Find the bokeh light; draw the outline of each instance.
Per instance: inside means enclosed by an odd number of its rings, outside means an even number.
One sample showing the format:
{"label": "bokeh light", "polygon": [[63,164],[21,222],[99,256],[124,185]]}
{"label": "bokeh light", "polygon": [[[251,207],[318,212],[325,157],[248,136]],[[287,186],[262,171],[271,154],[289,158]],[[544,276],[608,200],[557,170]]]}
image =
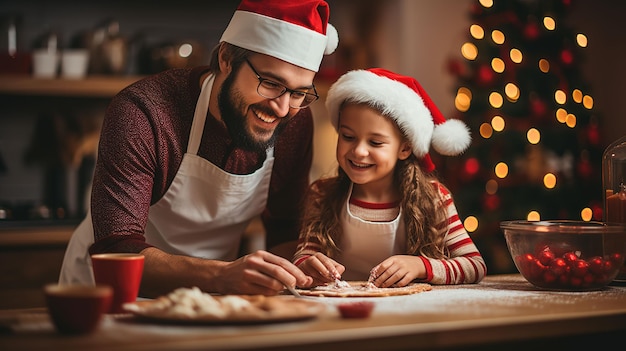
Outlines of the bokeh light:
{"label": "bokeh light", "polygon": [[541,219],[540,214],[536,211],[530,211],[527,215],[527,220],[530,221],[540,221]]}
{"label": "bokeh light", "polygon": [[569,112],[566,117],[565,123],[568,127],[573,128],[576,126],[576,117],[574,114],[570,113]]}
{"label": "bokeh light", "polygon": [[556,26],[556,22],[555,21],[552,17],[546,16],[545,18],[544,16],[543,23],[545,28],[550,31],[555,30]]}
{"label": "bokeh light", "polygon": [[539,67],[540,71],[544,73],[548,73],[550,69],[550,65],[548,60],[544,59],[540,59],[539,62]]}
{"label": "bokeh light", "polygon": [[581,90],[577,89],[574,89],[572,93],[573,102],[574,101],[577,103],[581,103],[583,98],[583,94]]}
{"label": "bokeh light", "polygon": [[576,37],[577,44],[581,47],[587,47],[588,43],[588,39],[587,38],[584,34],[580,33],[579,32]]}
{"label": "bokeh light", "polygon": [[505,122],[503,117],[497,115],[493,117],[491,121],[491,125],[494,131],[499,132],[501,132],[505,127]]}
{"label": "bokeh light", "polygon": [[583,98],[583,106],[588,109],[592,109],[593,107],[593,99],[591,96],[587,95],[586,94]]}
{"label": "bokeh light", "polygon": [[503,98],[501,94],[497,92],[492,92],[489,96],[489,102],[491,106],[495,108],[499,108],[502,107],[503,103]]}
{"label": "bokeh light", "polygon": [[520,96],[520,91],[518,87],[513,83],[507,83],[505,87],[505,93],[509,101],[514,102],[518,100]]}
{"label": "bokeh light", "polygon": [[471,100],[472,96],[471,92],[468,88],[464,87],[462,87],[458,89],[457,94],[455,98],[455,106],[458,110],[462,112],[466,112],[469,108],[471,105]]}
{"label": "bokeh light", "polygon": [[514,48],[510,50],[510,57],[512,61],[513,62],[518,64],[522,62],[523,58],[522,52],[518,49],[516,48]]}
{"label": "bokeh light", "polygon": [[479,132],[482,137],[486,139],[489,139],[493,134],[493,129],[490,123],[482,123],[479,129]]}
{"label": "bokeh light", "polygon": [[501,162],[496,165],[494,170],[497,177],[502,179],[503,178],[507,177],[508,173],[508,166],[506,163],[502,162]]}
{"label": "bokeh light", "polygon": [[556,112],[556,116],[557,120],[561,123],[565,123],[567,117],[567,113],[568,114],[566,110],[562,108],[558,108]]}
{"label": "bokeh light", "polygon": [[565,104],[567,99],[567,97],[564,91],[560,90],[556,90],[554,96],[556,104],[557,103],[561,105]]}
{"label": "bokeh light", "polygon": [[475,60],[478,54],[478,50],[476,46],[474,44],[470,43],[464,43],[461,48],[461,52],[463,57],[468,60]]}
{"label": "bokeh light", "polygon": [[494,30],[491,35],[493,42],[500,45],[504,43],[505,42],[505,38],[504,33],[499,30]]}
{"label": "bokeh light", "polygon": [[548,189],[553,189],[556,185],[557,180],[556,176],[552,173],[547,173],[546,175],[545,173],[543,180],[544,186]]}
{"label": "bokeh light", "polygon": [[492,69],[497,73],[501,73],[504,72],[505,68],[505,64],[503,60],[497,57],[492,59],[491,64]]}
{"label": "bokeh light", "polygon": [[480,25],[474,24],[470,26],[470,33],[472,36],[474,38],[479,40],[484,38],[484,32],[483,28]]}
{"label": "bokeh light", "polygon": [[541,136],[540,132],[536,129],[534,128],[530,128],[527,132],[527,140],[532,144],[538,144],[540,140]]}
{"label": "bokeh light", "polygon": [[490,195],[494,195],[497,191],[498,189],[498,185],[497,181],[493,179],[489,179],[486,183],[485,188],[486,193]]}
{"label": "bokeh light", "polygon": [[476,231],[478,228],[479,223],[477,218],[473,216],[469,216],[464,220],[463,224],[467,232],[470,233]]}

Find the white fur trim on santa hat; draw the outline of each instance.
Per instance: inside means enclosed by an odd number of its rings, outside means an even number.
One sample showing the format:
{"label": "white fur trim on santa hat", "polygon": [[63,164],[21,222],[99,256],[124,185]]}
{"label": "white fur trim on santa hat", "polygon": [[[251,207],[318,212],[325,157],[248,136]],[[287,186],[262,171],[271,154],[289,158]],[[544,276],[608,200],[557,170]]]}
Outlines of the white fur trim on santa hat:
{"label": "white fur trim on santa hat", "polygon": [[338,45],[338,37],[336,29],[329,24],[327,26],[327,36],[309,29],[298,25],[256,13],[245,11],[236,11],[222,36],[220,41],[224,41],[243,48],[272,56],[314,72],[318,71],[324,54],[332,53]]}
{"label": "white fur trim on santa hat", "polygon": [[402,82],[382,76],[367,70],[354,70],[345,74],[334,83],[329,90],[326,103],[334,127],[338,130],[339,109],[344,101],[371,104],[384,115],[393,118],[412,146],[413,153],[419,158],[425,156],[429,151],[431,144],[435,150],[442,155],[451,156],[460,154],[470,145],[471,139],[468,127],[462,121],[453,119],[435,123],[431,112],[418,92]]}
{"label": "white fur trim on santa hat", "polygon": [[434,123],[430,112],[426,107],[421,97],[413,90],[403,83],[381,76],[365,70],[355,70],[345,74],[334,83],[329,90],[326,102],[326,106],[330,114],[331,121],[336,129],[338,128],[339,109],[344,100],[373,104],[379,108],[383,115],[392,117],[409,140],[412,146],[414,154],[421,159],[429,150],[434,127]]}
{"label": "white fur trim on santa hat", "polygon": [[457,119],[449,119],[444,122],[435,126],[432,137],[432,147],[440,154],[448,156],[454,156],[463,153],[469,146],[471,142],[471,138],[469,130],[465,123]]}
{"label": "white fur trim on santa hat", "polygon": [[336,49],[338,46],[339,39],[337,30],[336,29],[332,24],[328,23],[327,26],[326,32],[327,42],[326,47],[324,53],[325,55],[329,55],[333,53]]}

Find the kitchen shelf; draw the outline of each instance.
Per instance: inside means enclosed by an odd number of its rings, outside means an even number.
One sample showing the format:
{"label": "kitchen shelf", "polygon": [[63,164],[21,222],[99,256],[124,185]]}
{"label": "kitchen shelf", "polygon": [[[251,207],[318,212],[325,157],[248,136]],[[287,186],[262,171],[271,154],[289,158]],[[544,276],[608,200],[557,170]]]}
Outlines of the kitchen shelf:
{"label": "kitchen shelf", "polygon": [[0,94],[22,96],[42,96],[65,97],[79,97],[108,98],[112,97],[127,86],[144,77],[142,76],[110,76],[98,75],[88,76],[83,79],[61,79],[63,78],[50,79],[34,78],[27,75],[0,75]]}

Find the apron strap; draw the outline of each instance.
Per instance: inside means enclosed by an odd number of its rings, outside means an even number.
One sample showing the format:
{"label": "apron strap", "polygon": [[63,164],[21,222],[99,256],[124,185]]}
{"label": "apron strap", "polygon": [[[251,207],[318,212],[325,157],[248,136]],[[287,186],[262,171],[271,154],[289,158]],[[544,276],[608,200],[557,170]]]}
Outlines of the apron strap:
{"label": "apron strap", "polygon": [[214,74],[210,74],[205,80],[202,85],[201,91],[196,105],[190,133],[189,141],[187,147],[187,153],[196,155],[198,151],[203,133],[212,88],[212,84],[214,80]]}

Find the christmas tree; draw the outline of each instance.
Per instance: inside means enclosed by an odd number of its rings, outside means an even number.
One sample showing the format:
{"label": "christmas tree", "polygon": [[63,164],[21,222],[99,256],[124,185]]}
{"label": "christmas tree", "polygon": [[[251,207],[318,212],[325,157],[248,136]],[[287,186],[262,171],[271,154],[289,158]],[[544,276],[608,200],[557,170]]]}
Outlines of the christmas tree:
{"label": "christmas tree", "polygon": [[555,219],[602,220],[601,160],[603,150],[599,135],[598,117],[594,109],[590,86],[582,77],[581,66],[588,38],[567,23],[567,16],[573,5],[571,0],[481,0],[471,5],[468,40],[461,47],[462,57],[450,60],[448,69],[457,79],[455,105],[458,118],[466,122],[472,132],[473,143],[462,157],[438,160],[440,175],[453,192],[460,215],[468,231],[485,257],[491,273],[516,272],[499,226],[503,220],[551,220]]}

